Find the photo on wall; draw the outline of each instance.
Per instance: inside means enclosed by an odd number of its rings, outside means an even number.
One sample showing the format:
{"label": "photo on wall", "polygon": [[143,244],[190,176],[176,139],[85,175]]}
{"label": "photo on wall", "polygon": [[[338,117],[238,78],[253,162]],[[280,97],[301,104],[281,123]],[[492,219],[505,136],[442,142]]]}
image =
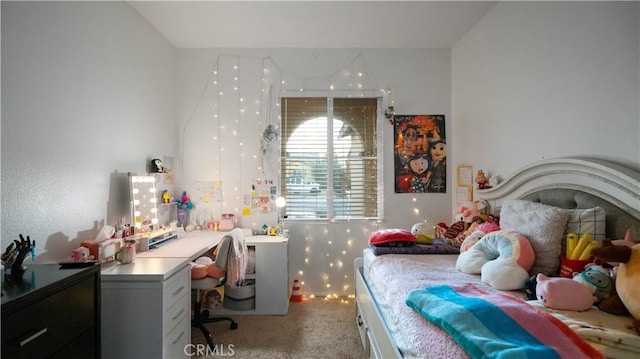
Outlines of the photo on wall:
{"label": "photo on wall", "polygon": [[446,193],[446,150],[445,115],[394,115],[394,165],[395,193]]}

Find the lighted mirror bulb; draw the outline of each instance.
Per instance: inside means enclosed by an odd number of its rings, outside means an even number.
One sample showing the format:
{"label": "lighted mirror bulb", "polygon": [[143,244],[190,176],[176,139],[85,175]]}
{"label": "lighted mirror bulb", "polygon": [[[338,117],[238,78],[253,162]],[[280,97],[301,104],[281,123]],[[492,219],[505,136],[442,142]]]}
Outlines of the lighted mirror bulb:
{"label": "lighted mirror bulb", "polygon": [[283,197],[278,197],[277,199],[276,197],[275,203],[278,208],[282,208],[285,207],[286,203],[286,199]]}
{"label": "lighted mirror bulb", "polygon": [[132,192],[134,193],[132,194],[138,194],[139,193],[139,189],[137,188],[133,188]]}
{"label": "lighted mirror bulb", "polygon": [[140,203],[140,201],[136,199],[135,201],[134,199],[134,205],[139,205]]}

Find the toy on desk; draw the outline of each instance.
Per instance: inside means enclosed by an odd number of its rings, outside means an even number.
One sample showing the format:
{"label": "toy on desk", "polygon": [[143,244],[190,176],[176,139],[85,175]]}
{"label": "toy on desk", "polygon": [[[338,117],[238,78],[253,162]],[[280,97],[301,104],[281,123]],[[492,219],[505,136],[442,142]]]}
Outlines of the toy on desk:
{"label": "toy on desk", "polygon": [[95,257],[94,256],[90,254],[90,252],[89,248],[82,246],[73,250],[71,258],[73,262],[85,262],[90,261],[95,259]]}
{"label": "toy on desk", "polygon": [[23,265],[23,261],[28,254],[31,254],[32,261],[35,260],[35,240],[31,241],[28,235],[26,239],[20,233],[20,241],[16,240],[9,245],[1,257],[2,263],[4,266],[10,270],[11,277],[15,279],[21,278],[22,274],[27,269]]}

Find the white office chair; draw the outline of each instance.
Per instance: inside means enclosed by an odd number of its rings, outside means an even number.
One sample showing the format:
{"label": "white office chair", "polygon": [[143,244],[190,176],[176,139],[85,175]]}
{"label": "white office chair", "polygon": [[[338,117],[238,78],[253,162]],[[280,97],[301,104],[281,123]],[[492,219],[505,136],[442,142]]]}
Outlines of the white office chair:
{"label": "white office chair", "polygon": [[[201,310],[201,301],[202,291],[214,289],[223,285],[226,281],[226,276],[219,279],[208,277],[200,279],[191,279],[191,289],[196,291],[196,297],[193,312],[192,327],[197,328],[201,331],[205,338],[209,347],[213,351],[215,347],[212,334],[207,329],[204,324],[213,322],[230,321],[230,329],[235,330],[239,326],[232,318],[224,316],[222,317],[209,317],[209,310]],[[218,245],[214,262],[217,267],[223,269],[227,270],[227,264],[231,243],[233,239],[230,235],[225,235]]]}

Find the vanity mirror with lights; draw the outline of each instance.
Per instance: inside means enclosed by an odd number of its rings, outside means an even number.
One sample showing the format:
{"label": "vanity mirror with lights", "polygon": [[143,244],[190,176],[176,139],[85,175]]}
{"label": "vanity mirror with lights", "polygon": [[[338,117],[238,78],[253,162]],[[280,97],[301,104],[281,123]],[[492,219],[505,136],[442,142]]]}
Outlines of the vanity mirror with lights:
{"label": "vanity mirror with lights", "polygon": [[131,222],[135,228],[137,234],[136,237],[138,241],[137,248],[138,251],[144,251],[159,245],[161,243],[176,238],[177,234],[175,228],[170,228],[160,229],[158,225],[159,224],[157,203],[159,195],[156,186],[156,178],[153,176],[146,176],[130,175],[131,200],[132,206],[131,214],[132,214]]}
{"label": "vanity mirror with lights", "polygon": [[130,184],[133,205],[132,216],[132,222],[136,229],[148,228],[158,224],[157,211],[157,200],[155,182],[155,177],[151,176],[146,176],[130,175],[131,186]]}

